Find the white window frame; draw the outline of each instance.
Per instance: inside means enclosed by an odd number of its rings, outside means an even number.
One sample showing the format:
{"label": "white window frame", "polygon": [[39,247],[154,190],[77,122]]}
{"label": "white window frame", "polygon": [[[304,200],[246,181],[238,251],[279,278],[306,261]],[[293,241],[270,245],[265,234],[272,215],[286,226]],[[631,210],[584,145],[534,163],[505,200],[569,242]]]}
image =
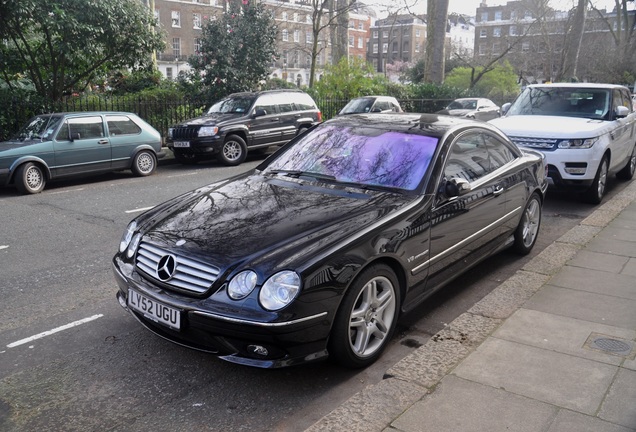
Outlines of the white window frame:
{"label": "white window frame", "polygon": [[181,26],[181,22],[180,11],[176,11],[172,10],[171,13],[171,17],[172,27],[176,28],[180,28]]}

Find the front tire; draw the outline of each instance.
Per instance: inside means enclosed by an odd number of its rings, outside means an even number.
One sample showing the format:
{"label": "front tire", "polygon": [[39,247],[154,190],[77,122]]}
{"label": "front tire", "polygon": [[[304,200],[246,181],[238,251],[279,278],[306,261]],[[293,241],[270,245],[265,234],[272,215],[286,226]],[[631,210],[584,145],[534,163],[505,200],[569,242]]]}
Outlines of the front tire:
{"label": "front tire", "polygon": [[600,164],[596,175],[594,180],[592,184],[586,193],[585,197],[587,202],[594,204],[600,204],[604,196],[605,192],[608,174],[609,161],[607,156],[604,156]]}
{"label": "front tire", "polygon": [[535,245],[540,227],[542,215],[542,204],[539,196],[535,191],[531,196],[526,205],[518,226],[514,234],[514,243],[513,247],[515,252],[521,255],[525,255],[529,254]]}
{"label": "front tire", "polygon": [[238,165],[244,161],[247,155],[247,147],[245,142],[239,135],[229,135],[225,141],[218,156],[219,161],[227,166],[234,166]]}
{"label": "front tire", "polygon": [[388,344],[396,327],[399,313],[400,301],[400,293],[398,280],[394,272],[386,265],[377,264],[366,269],[357,277],[344,297],[335,319],[329,342],[329,351],[334,360],[343,366],[355,368],[360,368],[368,366],[377,360]]}
{"label": "front tire", "polygon": [[631,180],[633,177],[636,170],[636,143],[632,150],[631,156],[628,160],[626,165],[617,174],[617,178],[624,180]]}
{"label": "front tire", "polygon": [[18,166],[15,175],[15,186],[18,191],[23,194],[34,194],[39,193],[44,189],[46,182],[46,176],[42,168],[37,164],[30,162]]}
{"label": "front tire", "polygon": [[157,165],[157,160],[155,155],[151,152],[146,150],[142,150],[135,155],[131,169],[133,173],[137,176],[148,176],[154,173]]}

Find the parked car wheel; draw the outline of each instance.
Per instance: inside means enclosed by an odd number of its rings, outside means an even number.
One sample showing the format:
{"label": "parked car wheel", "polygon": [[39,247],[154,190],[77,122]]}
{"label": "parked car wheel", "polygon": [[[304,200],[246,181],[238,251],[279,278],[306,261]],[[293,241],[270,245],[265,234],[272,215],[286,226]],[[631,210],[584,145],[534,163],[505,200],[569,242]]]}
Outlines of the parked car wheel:
{"label": "parked car wheel", "polygon": [[238,165],[245,160],[247,153],[247,147],[245,142],[239,135],[230,135],[226,140],[218,156],[220,161],[225,165],[230,166]]}
{"label": "parked car wheel", "polygon": [[137,153],[134,158],[132,168],[133,173],[137,176],[149,176],[155,171],[157,164],[156,156],[152,152],[144,150]]}
{"label": "parked car wheel", "polygon": [[31,162],[20,165],[16,171],[15,178],[15,186],[20,193],[27,194],[35,194],[40,192],[44,189],[46,182],[46,175],[40,166],[34,163]]}
{"label": "parked car wheel", "polygon": [[534,193],[527,202],[524,212],[514,235],[514,249],[518,254],[525,255],[530,253],[536,242],[541,222],[541,217],[542,213],[541,208],[542,207],[541,200],[538,194]]}
{"label": "parked car wheel", "polygon": [[594,180],[592,184],[586,193],[586,200],[593,204],[600,204],[605,193],[608,171],[609,162],[607,156],[604,156],[600,164],[596,175]]}
{"label": "parked car wheel", "polygon": [[623,169],[617,173],[617,177],[622,180],[631,180],[633,177],[636,170],[636,143],[632,149],[631,156],[627,162],[627,163]]}
{"label": "parked car wheel", "polygon": [[375,265],[362,272],[354,282],[344,298],[335,320],[330,341],[330,353],[337,362],[348,367],[366,367],[375,361],[381,354],[389,342],[394,331],[399,313],[400,297],[399,285],[395,273],[388,267],[384,265]]}

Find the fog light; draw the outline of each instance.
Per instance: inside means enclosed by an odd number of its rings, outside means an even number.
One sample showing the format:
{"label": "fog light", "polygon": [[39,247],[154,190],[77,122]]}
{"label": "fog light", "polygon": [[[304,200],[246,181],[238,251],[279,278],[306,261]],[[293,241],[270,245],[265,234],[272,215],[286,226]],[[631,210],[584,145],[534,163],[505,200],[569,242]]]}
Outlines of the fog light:
{"label": "fog light", "polygon": [[564,168],[565,172],[571,175],[581,175],[585,174],[587,167],[587,163],[583,162],[573,162],[569,163],[566,163]]}
{"label": "fog light", "polygon": [[247,348],[249,352],[255,355],[260,356],[264,356],[262,357],[268,356],[269,352],[268,351],[265,347],[258,345],[248,345]]}

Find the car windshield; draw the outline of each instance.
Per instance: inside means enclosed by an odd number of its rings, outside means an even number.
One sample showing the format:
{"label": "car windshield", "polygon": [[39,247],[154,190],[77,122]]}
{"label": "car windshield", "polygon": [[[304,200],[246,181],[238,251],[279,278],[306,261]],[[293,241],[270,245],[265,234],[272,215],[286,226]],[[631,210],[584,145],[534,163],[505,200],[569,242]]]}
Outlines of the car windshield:
{"label": "car windshield", "polygon": [[62,118],[61,116],[46,115],[42,115],[31,118],[12,138],[12,140],[21,141],[36,140],[41,139],[45,140],[50,138],[59,124]]}
{"label": "car windshield", "polygon": [[245,96],[232,96],[221,100],[212,105],[209,109],[207,113],[210,114],[217,113],[221,113],[242,114],[247,112],[251,107],[256,99],[255,96],[249,95]]}
{"label": "car windshield", "polygon": [[477,99],[470,99],[468,100],[456,100],[450,103],[447,107],[448,110],[459,109],[476,109],[477,105]]}
{"label": "car windshield", "polygon": [[367,113],[370,112],[374,102],[374,98],[358,98],[352,100],[341,110],[339,114]]}
{"label": "car windshield", "polygon": [[510,108],[506,116],[519,115],[537,115],[579,117],[595,119],[608,119],[610,92],[606,89],[563,87],[540,87],[532,88],[526,88]]}
{"label": "car windshield", "polygon": [[330,125],[325,125],[305,135],[278,157],[271,161],[266,171],[312,176],[340,183],[402,189],[411,191],[418,188],[430,165],[438,143],[438,138],[369,127],[358,127]]}

